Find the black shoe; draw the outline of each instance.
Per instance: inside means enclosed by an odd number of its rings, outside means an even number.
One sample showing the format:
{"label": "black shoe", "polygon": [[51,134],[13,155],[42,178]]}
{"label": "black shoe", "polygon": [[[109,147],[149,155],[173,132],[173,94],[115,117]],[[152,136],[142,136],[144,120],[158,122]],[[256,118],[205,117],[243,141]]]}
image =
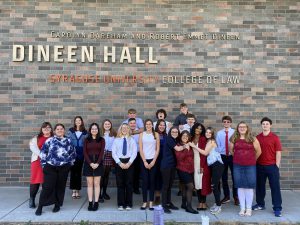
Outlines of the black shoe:
{"label": "black shoe", "polygon": [[187,207],[185,211],[189,213],[195,214],[199,214],[199,212],[191,207],[188,207],[188,209]]}
{"label": "black shoe", "polygon": [[221,201],[221,204],[225,204],[230,202],[230,197],[226,197],[228,196],[224,197]]}
{"label": "black shoe", "polygon": [[93,209],[93,202],[89,202],[88,209],[88,211],[92,211]]}
{"label": "black shoe", "polygon": [[93,206],[92,211],[97,211],[99,206],[99,203],[97,202],[95,202]]}
{"label": "black shoe", "polygon": [[193,214],[197,214],[200,213],[196,210],[195,210],[190,206],[189,206],[186,208],[186,212],[188,212]]}
{"label": "black shoe", "polygon": [[140,190],[138,189],[132,191],[134,192],[132,193],[139,194],[137,195],[141,194]]}
{"label": "black shoe", "polygon": [[54,213],[61,211],[60,210],[60,206],[59,205],[55,205],[52,211]]}
{"label": "black shoe", "polygon": [[110,200],[110,196],[106,193],[102,193],[104,194],[102,195],[105,201],[106,200]]}
{"label": "black shoe", "polygon": [[234,205],[239,206],[240,205],[238,197],[234,197]]}
{"label": "black shoe", "polygon": [[167,207],[163,207],[164,213],[169,214],[171,213],[171,210]]}
{"label": "black shoe", "polygon": [[180,209],[173,204],[174,203],[170,203],[167,205],[169,209],[175,210],[179,210]]}
{"label": "black shoe", "polygon": [[36,208],[35,201],[36,200],[32,197],[30,197],[29,202],[29,208]]}
{"label": "black shoe", "polygon": [[103,195],[100,195],[99,200],[100,203],[104,203],[104,200]]}
{"label": "black shoe", "polygon": [[36,216],[40,216],[42,213],[42,207],[38,207],[35,213]]}
{"label": "black shoe", "polygon": [[147,203],[143,203],[143,205],[139,208],[142,210],[146,210],[147,206]]}

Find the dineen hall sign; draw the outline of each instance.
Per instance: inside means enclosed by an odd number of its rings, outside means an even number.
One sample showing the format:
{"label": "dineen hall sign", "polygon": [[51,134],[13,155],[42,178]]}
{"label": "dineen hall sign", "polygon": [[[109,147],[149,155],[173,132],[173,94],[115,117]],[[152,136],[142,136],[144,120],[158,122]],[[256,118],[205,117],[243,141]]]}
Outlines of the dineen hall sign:
{"label": "dineen hall sign", "polygon": [[[20,62],[24,61],[33,62],[39,62],[76,63],[78,62],[85,63],[85,62],[92,63],[96,60],[95,46],[78,46],[72,45],[68,46],[58,45],[51,46],[47,45],[30,45],[26,46],[22,45],[13,45],[13,55],[12,62]],[[124,63],[125,60],[128,63],[132,63],[143,64],[147,63],[152,64],[156,64],[160,61],[154,57],[153,47],[127,47],[103,46],[103,63]],[[133,55],[135,55],[134,60],[132,58]],[[119,54],[115,53],[119,51]]]}

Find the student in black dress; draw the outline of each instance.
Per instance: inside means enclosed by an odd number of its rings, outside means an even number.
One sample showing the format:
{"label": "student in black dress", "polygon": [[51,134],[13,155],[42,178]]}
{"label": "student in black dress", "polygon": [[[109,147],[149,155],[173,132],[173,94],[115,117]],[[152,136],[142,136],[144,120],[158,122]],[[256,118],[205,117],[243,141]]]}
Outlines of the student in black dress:
{"label": "student in black dress", "polygon": [[[105,145],[105,140],[100,135],[100,131],[98,123],[92,123],[89,128],[89,134],[85,140],[84,147],[84,160],[83,174],[87,179],[87,190],[89,203],[88,208],[89,211],[95,211],[99,208],[98,200],[99,202],[101,176],[103,176],[103,157]],[[94,196],[94,205],[93,202],[93,194]]]}

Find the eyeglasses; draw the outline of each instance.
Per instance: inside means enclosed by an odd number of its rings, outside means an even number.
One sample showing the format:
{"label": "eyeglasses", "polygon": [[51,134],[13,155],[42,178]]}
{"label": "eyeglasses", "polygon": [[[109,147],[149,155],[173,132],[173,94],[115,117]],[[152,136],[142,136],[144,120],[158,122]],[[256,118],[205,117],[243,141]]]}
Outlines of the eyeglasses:
{"label": "eyeglasses", "polygon": [[229,121],[225,120],[225,121],[222,122],[224,123],[231,123],[231,121]]}
{"label": "eyeglasses", "polygon": [[247,128],[247,126],[240,126],[237,128]]}
{"label": "eyeglasses", "polygon": [[171,133],[178,133],[178,131],[171,131]]}
{"label": "eyeglasses", "polygon": [[41,129],[53,129],[50,127],[44,127]]}

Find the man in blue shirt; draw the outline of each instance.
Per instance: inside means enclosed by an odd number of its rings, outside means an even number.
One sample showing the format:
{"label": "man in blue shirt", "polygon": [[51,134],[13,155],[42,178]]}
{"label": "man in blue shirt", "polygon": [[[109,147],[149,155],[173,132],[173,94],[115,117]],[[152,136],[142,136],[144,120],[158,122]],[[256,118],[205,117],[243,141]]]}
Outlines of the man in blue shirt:
{"label": "man in blue shirt", "polygon": [[122,122],[125,123],[129,124],[127,123],[129,123],[129,119],[131,118],[135,118],[136,122],[136,124],[137,130],[132,132],[132,135],[142,133],[144,130],[144,124],[142,119],[137,117],[136,118],[137,111],[134,109],[129,109],[128,112],[128,119],[126,119],[126,120]]}
{"label": "man in blue shirt", "polygon": [[233,134],[235,130],[231,128],[232,123],[232,119],[230,116],[226,115],[227,116],[223,116],[222,121],[223,125],[223,129],[217,132],[216,140],[217,144],[217,151],[221,154],[222,160],[224,164],[224,171],[222,177],[222,182],[224,197],[221,201],[222,205],[230,202],[230,192],[228,182],[228,168],[229,168],[231,172],[232,182],[233,183],[232,188],[233,196],[235,205],[239,205],[238,197],[237,192],[237,188],[234,188],[233,167],[233,156],[230,154],[229,149],[229,140],[230,138]]}
{"label": "man in blue shirt", "polygon": [[136,143],[137,147],[137,156],[134,161],[133,164],[134,169],[133,176],[133,193],[138,194],[140,194],[139,185],[140,187],[140,162],[141,160],[139,152],[139,134],[134,134],[138,129],[137,130],[136,118],[129,118],[128,120],[128,124],[130,128],[130,131]]}
{"label": "man in blue shirt", "polygon": [[179,127],[180,131],[181,130],[183,129],[183,125],[187,123],[187,120],[188,108],[187,104],[183,103],[181,103],[180,106],[180,114],[177,116],[173,125]]}

